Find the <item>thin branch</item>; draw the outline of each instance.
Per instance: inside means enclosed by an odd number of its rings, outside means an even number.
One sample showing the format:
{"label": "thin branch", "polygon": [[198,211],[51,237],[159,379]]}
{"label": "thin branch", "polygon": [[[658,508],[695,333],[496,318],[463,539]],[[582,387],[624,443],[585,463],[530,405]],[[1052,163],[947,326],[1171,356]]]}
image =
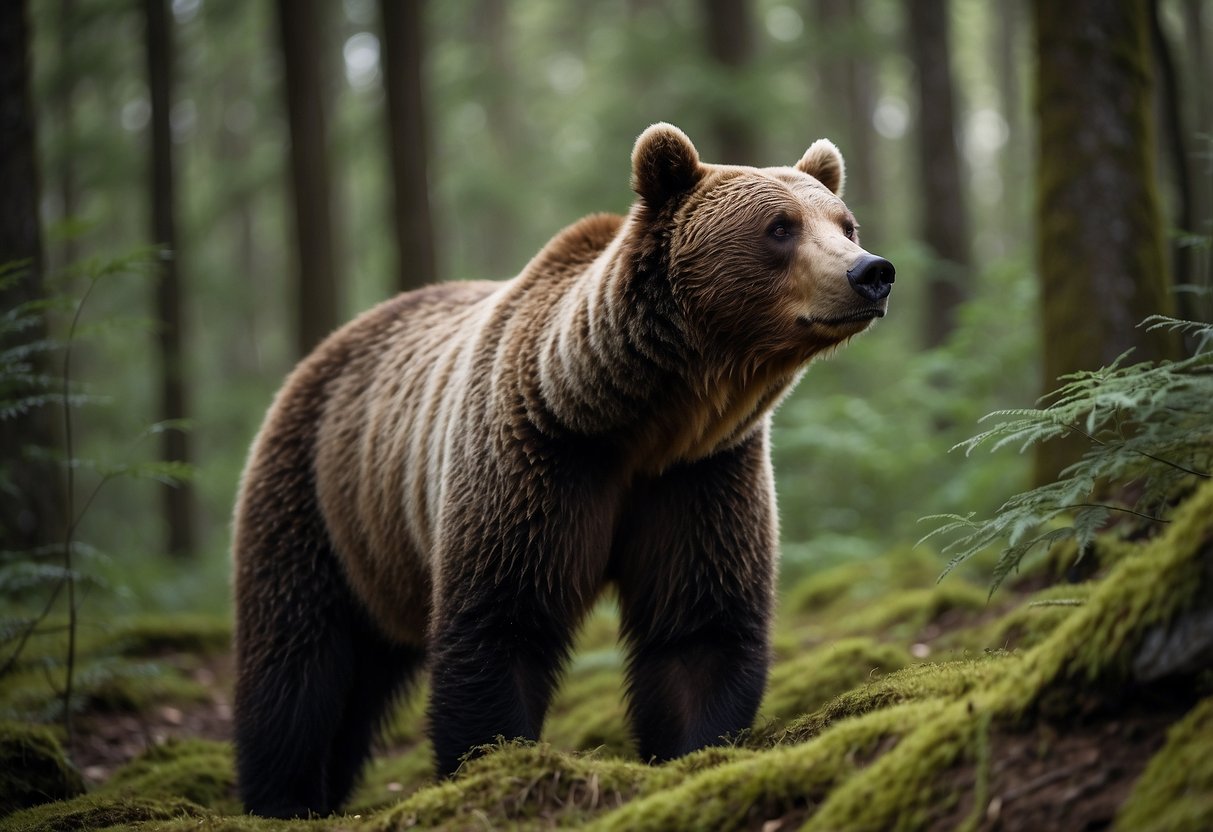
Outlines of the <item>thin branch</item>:
{"label": "thin branch", "polygon": [[1157,517],[1127,508],[1099,503],[1078,503],[1061,506],[1058,509],[1087,508],[1102,508],[1111,511],[1116,511],[1130,514],[1155,522],[1166,524],[1170,523],[1170,520]]}
{"label": "thin branch", "polygon": [[[1187,473],[1206,479],[1213,478],[1213,474],[1192,469],[1166,459],[1138,449],[1128,449],[1132,452]],[[1103,447],[1109,447],[1108,443],[1098,439],[1075,425],[1066,422],[1064,426],[1071,430],[1081,434],[1093,442]],[[1124,448],[1124,442],[1117,447]]]}

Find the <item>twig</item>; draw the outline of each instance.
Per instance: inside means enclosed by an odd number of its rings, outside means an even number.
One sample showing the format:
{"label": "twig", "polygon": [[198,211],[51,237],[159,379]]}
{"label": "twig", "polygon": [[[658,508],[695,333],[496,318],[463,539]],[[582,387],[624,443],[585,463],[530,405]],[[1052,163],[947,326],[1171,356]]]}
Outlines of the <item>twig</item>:
{"label": "twig", "polygon": [[1102,508],[1111,511],[1117,511],[1131,514],[1151,521],[1166,524],[1172,521],[1126,508],[1098,503],[1076,503],[1058,507],[1061,509],[1082,508],[1080,507],[1093,508]]}

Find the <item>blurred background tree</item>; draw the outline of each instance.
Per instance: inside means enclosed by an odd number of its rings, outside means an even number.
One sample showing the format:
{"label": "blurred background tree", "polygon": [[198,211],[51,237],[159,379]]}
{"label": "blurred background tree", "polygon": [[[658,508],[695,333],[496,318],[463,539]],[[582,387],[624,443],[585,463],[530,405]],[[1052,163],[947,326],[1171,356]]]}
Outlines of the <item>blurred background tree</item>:
{"label": "blurred background tree", "polygon": [[[121,481],[99,496],[79,534],[111,554],[133,607],[211,607],[227,593],[227,520],[245,453],[274,392],[300,353],[341,322],[398,290],[430,279],[508,278],[557,230],[589,212],[627,210],[629,153],[635,136],[652,121],[669,120],[687,130],[706,160],[791,165],[819,135],[834,138],[849,163],[848,194],[867,246],[897,263],[899,278],[890,317],[833,359],[815,367],[777,415],[774,439],[787,576],[833,561],[871,556],[919,536],[916,517],[935,512],[987,511],[1032,478],[1032,460],[1007,454],[967,461],[946,451],[992,409],[1030,404],[1069,365],[1044,362],[1089,321],[1054,321],[1053,291],[1071,291],[1087,274],[1139,284],[1149,303],[1119,310],[1114,335],[1127,336],[1138,317],[1173,306],[1171,267],[1185,254],[1186,283],[1208,291],[1213,184],[1209,41],[1213,9],[1199,0],[1065,4],[949,0],[911,5],[888,0],[693,0],[563,3],[554,0],[340,1],[164,0],[174,66],[167,122],[173,162],[183,393],[191,408],[197,558],[189,564],[163,559],[179,523],[157,510],[153,484]],[[151,175],[160,73],[150,80],[142,49],[145,8],[128,0],[61,0],[28,5],[34,93],[26,125],[36,124],[46,275],[59,283],[66,263],[164,240],[149,228]],[[116,405],[82,412],[82,458],[158,454],[124,441],[160,413],[159,356],[124,326],[81,357],[80,375]],[[1102,102],[1126,112],[1124,143],[1147,156],[1118,171],[1114,190],[1053,191],[1087,173],[1092,151],[1053,122],[1064,117],[1083,136],[1080,106]],[[150,326],[167,319],[144,284],[122,283],[91,301],[94,322],[143,309]],[[1140,209],[1150,198],[1159,209],[1132,227],[1134,250],[1158,252],[1115,277],[1115,202]],[[1095,20],[1133,58],[1098,74],[1091,44],[1072,44],[1064,27]],[[23,449],[54,439],[4,425],[4,464],[30,496],[46,478],[20,472]],[[34,167],[5,152],[4,236],[31,217],[31,205],[7,214]],[[16,102],[13,48],[2,50],[6,143]],[[1103,289],[1086,290],[1083,312],[1110,311]],[[1182,142],[1148,150],[1177,123]],[[2,36],[12,36],[16,4],[7,3]],[[1207,315],[1206,295],[1179,295]]]}

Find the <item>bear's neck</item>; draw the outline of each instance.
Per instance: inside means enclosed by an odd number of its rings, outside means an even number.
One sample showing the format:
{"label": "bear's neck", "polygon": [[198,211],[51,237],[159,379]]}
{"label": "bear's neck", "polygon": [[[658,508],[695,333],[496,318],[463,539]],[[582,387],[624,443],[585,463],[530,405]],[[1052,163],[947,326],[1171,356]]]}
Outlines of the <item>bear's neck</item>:
{"label": "bear's neck", "polygon": [[800,363],[776,362],[740,377],[734,369],[718,367],[703,354],[662,273],[638,268],[627,250],[627,223],[600,255],[567,287],[536,342],[539,359],[535,367],[538,398],[527,410],[542,409],[566,432],[615,440],[640,469],[656,472],[676,463],[704,457],[748,437],[800,375]]}

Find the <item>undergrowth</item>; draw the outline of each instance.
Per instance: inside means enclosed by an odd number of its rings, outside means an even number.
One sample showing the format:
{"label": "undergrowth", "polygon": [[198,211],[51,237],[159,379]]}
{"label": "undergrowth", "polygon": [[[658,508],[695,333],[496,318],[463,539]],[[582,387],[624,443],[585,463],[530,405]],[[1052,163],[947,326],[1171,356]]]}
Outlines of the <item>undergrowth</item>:
{"label": "undergrowth", "polygon": [[942,536],[954,537],[943,549],[953,555],[943,574],[987,548],[997,546],[1001,551],[992,575],[991,595],[1032,551],[1073,539],[1080,558],[1114,515],[1145,524],[1153,530],[1168,524],[1174,505],[1200,481],[1213,478],[1213,423],[1209,417],[1209,404],[1213,399],[1213,325],[1153,315],[1141,324],[1149,330],[1164,329],[1184,334],[1195,346],[1195,354],[1179,361],[1127,363],[1127,352],[1106,368],[1064,376],[1065,384],[1044,399],[1050,403],[1037,409],[998,410],[984,418],[999,420],[996,425],[957,445],[968,454],[986,444],[993,451],[1016,445],[1021,452],[1037,444],[1078,432],[1091,442],[1083,458],[1064,470],[1058,480],[1011,497],[990,518],[975,520],[974,515],[940,514],[922,518],[940,523],[919,542]]}

